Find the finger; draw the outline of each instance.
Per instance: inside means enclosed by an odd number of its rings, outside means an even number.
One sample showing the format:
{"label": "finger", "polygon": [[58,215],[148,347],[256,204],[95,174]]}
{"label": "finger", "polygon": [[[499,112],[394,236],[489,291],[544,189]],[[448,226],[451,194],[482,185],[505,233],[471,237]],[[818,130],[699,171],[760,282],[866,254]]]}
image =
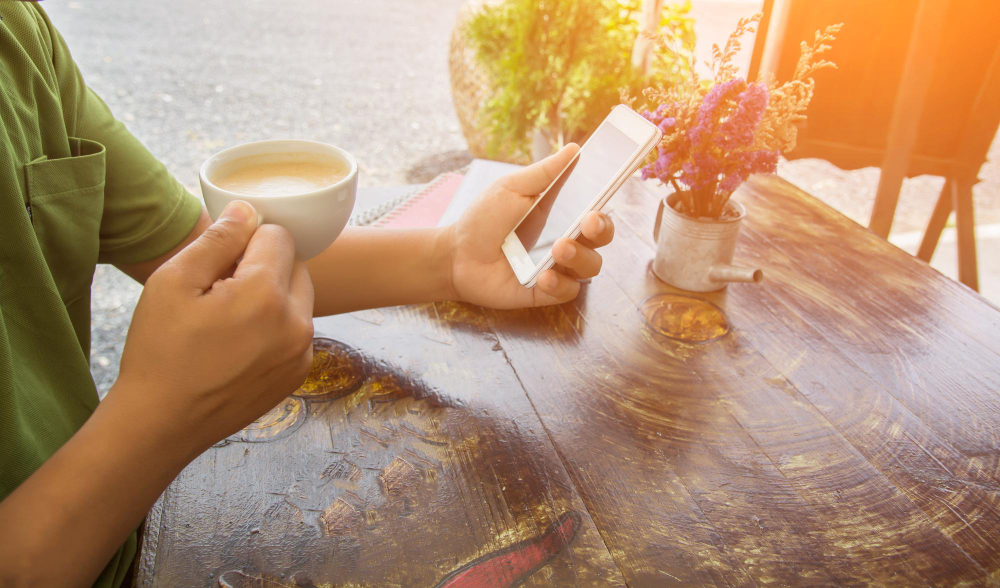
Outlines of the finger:
{"label": "finger", "polygon": [[[481,205],[485,208],[486,215],[491,221],[487,227],[485,235],[489,238],[504,238],[525,215],[535,201],[535,197],[549,187],[559,174],[570,162],[578,149],[575,144],[569,144],[558,152],[540,161],[501,178],[491,187]],[[545,221],[546,214],[531,214],[524,222],[537,225],[534,229],[525,226],[524,230],[533,235],[526,240],[533,241]]]}
{"label": "finger", "polygon": [[295,261],[292,270],[289,292],[291,305],[293,314],[303,318],[311,322],[314,312],[314,290],[311,278],[304,262],[300,261]]}
{"label": "finger", "polygon": [[553,245],[552,252],[553,258],[556,263],[571,271],[575,278],[585,279],[597,276],[602,266],[602,256],[591,248],[567,238],[561,238]]}
{"label": "finger", "polygon": [[[308,355],[311,361],[314,334],[313,323],[314,293],[313,286],[308,270],[303,262],[296,261],[293,267],[288,300],[290,316],[287,331],[291,338],[288,347],[291,352],[296,355]],[[308,373],[308,366],[302,376],[303,380]]]}
{"label": "finger", "polygon": [[289,232],[285,228],[272,224],[265,224],[260,227],[250,240],[242,259],[234,272],[234,278],[239,279],[266,276],[274,279],[276,284],[284,288],[288,287],[291,279],[295,260],[295,247],[294,240]]}
{"label": "finger", "polygon": [[562,303],[574,299],[578,294],[581,286],[578,281],[549,268],[539,276],[534,289],[534,306],[542,306]]}
{"label": "finger", "polygon": [[557,152],[531,165],[525,167],[500,179],[502,187],[519,194],[533,196],[541,193],[552,183],[563,169],[568,165],[580,148],[574,143],[569,143]]}
{"label": "finger", "polygon": [[166,265],[169,270],[176,267],[178,276],[187,284],[207,291],[217,280],[227,277],[236,261],[243,255],[257,228],[258,216],[254,208],[247,202],[237,200],[229,203],[216,221],[202,232],[200,236],[174,256]]}
{"label": "finger", "polygon": [[555,271],[561,274],[566,275],[572,279],[579,281],[582,283],[588,283],[592,280],[589,278],[583,278],[576,275],[575,271],[574,271],[559,264],[554,264],[552,267]]}
{"label": "finger", "polygon": [[610,243],[614,236],[615,228],[612,219],[607,215],[599,211],[591,211],[584,219],[581,225],[581,235],[579,242],[592,249],[602,247]]}
{"label": "finger", "polygon": [[303,385],[308,378],[312,368],[313,364],[314,349],[311,341],[305,352],[303,352],[299,359],[299,363],[297,371],[298,374],[296,378],[298,381],[297,389]]}

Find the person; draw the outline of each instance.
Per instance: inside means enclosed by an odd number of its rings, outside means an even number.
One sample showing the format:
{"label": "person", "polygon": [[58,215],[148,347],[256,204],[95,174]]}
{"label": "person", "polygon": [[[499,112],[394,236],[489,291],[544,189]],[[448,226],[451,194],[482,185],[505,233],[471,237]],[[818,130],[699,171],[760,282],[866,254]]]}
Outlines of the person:
{"label": "person", "polygon": [[[612,240],[612,219],[596,211],[585,218],[582,239],[557,241],[552,252],[559,265],[543,274],[533,289],[520,286],[499,247],[507,234],[576,152],[574,144],[493,184],[451,227],[415,230],[349,228],[322,254],[305,264],[294,259],[294,242],[283,228],[263,223],[249,203],[234,201],[213,224],[204,209],[126,129],[84,81],[63,40],[37,2],[0,1],[0,231],[0,586],[122,585],[136,552],[136,529],[154,501],[186,464],[219,440],[247,425],[299,387],[311,365],[312,316],[428,301],[459,300],[499,309],[562,303],[577,296],[581,280],[598,274],[602,257],[594,250]],[[101,402],[89,370],[90,289],[96,263],[110,263],[145,285],[127,334],[118,379]]]}

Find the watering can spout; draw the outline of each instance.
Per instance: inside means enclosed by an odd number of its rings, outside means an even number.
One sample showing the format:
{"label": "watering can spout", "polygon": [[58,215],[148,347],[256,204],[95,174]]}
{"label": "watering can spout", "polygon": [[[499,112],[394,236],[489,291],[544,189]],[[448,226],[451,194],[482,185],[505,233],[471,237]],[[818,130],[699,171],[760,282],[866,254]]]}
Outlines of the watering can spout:
{"label": "watering can spout", "polygon": [[760,282],[763,278],[763,273],[761,269],[746,268],[730,265],[714,265],[709,272],[709,279],[715,282]]}

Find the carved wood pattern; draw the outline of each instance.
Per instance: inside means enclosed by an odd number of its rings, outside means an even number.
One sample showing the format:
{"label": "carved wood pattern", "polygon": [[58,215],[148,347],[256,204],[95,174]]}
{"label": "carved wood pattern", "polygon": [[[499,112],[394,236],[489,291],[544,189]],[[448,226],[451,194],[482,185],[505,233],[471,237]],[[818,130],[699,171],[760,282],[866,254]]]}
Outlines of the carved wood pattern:
{"label": "carved wood pattern", "polygon": [[[151,513],[139,576],[140,586],[400,586],[628,585],[998,585],[1000,574],[1000,312],[981,298],[777,178],[756,178],[736,195],[750,210],[736,256],[766,270],[761,285],[736,284],[693,303],[651,276],[651,224],[657,196],[631,180],[615,199],[616,240],[605,250],[604,270],[572,304],[535,310],[491,311],[454,303],[386,309],[317,320],[319,357],[309,384],[287,401],[304,406],[297,428],[260,444],[246,430],[203,455],[182,473]],[[258,430],[275,429],[290,409],[281,409],[258,422]]]}
{"label": "carved wood pattern", "polygon": [[[158,503],[157,552],[143,552],[140,586],[298,586],[365,585],[435,586],[449,579],[448,586],[543,586],[552,583],[625,585],[620,575],[521,389],[480,309],[453,303],[381,310],[377,317],[348,315],[317,321],[316,359],[309,382],[276,409],[188,466]],[[303,403],[308,409],[296,430],[261,442],[243,443],[249,432],[268,429],[290,403]],[[331,381],[350,389],[356,380],[344,370],[364,374],[359,384],[345,396],[332,391]],[[454,360],[453,352],[471,353],[471,359]]]}

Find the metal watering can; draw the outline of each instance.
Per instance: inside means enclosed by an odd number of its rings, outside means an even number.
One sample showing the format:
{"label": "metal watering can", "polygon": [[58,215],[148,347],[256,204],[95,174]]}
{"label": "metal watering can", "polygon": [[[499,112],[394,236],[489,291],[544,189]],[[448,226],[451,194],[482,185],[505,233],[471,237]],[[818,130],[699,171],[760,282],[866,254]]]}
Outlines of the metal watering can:
{"label": "metal watering can", "polygon": [[652,271],[661,280],[680,289],[697,292],[715,291],[725,288],[729,282],[760,282],[763,278],[763,270],[736,266],[731,264],[741,223],[746,214],[745,208],[737,201],[729,201],[739,212],[735,218],[717,220],[691,218],[678,213],[672,206],[680,196],[675,192],[659,201],[653,233],[657,249]]}

